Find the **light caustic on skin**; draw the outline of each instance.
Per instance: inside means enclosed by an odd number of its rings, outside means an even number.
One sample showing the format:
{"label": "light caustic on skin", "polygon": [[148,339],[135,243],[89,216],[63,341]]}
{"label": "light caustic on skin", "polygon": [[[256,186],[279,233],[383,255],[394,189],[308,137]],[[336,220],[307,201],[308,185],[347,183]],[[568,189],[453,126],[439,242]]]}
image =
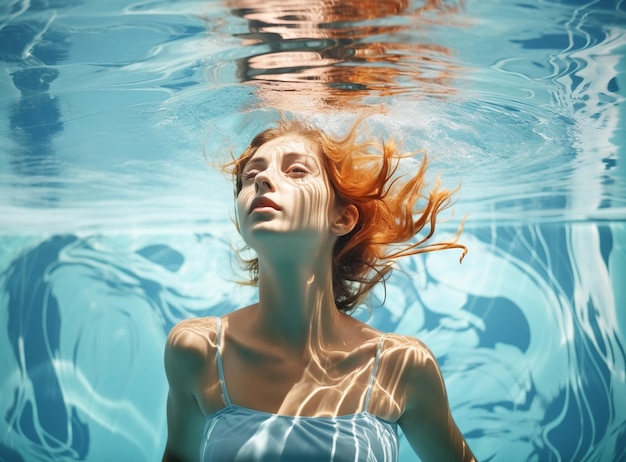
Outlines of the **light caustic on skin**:
{"label": "light caustic on skin", "polygon": [[[370,339],[358,345],[351,341],[329,348],[322,340],[323,336],[311,335],[302,356],[303,360],[298,367],[287,357],[281,353],[281,363],[290,365],[294,372],[291,379],[286,381],[281,401],[272,409],[260,409],[281,415],[333,417],[339,415],[351,414],[363,408],[368,381],[372,371],[378,339]],[[205,415],[211,415],[227,405],[222,401],[219,382],[216,373],[217,367],[215,355],[207,352],[215,352],[218,347],[215,326],[208,317],[186,320],[170,340],[174,344],[185,345],[203,358],[202,365],[193,375],[200,380],[191,386],[197,390],[198,404]],[[390,421],[398,420],[402,411],[408,384],[402,372],[408,361],[421,361],[427,368],[430,358],[422,353],[420,348],[413,348],[413,354],[422,358],[410,357],[400,339],[391,335],[387,340],[372,393],[369,409],[373,414],[381,416]],[[225,371],[230,395],[238,397],[237,402],[243,402],[241,391],[250,389],[248,385],[229,379],[230,371],[227,367]],[[223,354],[228,355],[230,349],[240,341],[235,337],[228,342],[231,346],[224,349]],[[255,403],[249,407],[259,408],[262,403]],[[354,368],[354,362],[362,363],[362,367]],[[196,369],[191,363],[181,367]],[[232,330],[225,324],[225,331]],[[266,351],[270,356],[272,352]]]}
{"label": "light caustic on skin", "polygon": [[[274,256],[276,251],[281,249],[301,252],[319,250],[325,243],[320,241],[320,233],[329,240],[331,235],[325,236],[323,231],[331,228],[331,222],[339,212],[334,205],[334,195],[318,158],[313,144],[299,135],[287,135],[271,141],[262,146],[247,163],[241,175],[242,188],[237,198],[237,211],[239,224],[243,239],[262,256],[264,246],[259,246],[259,239],[277,239],[280,243],[280,247],[271,249]],[[298,246],[292,249],[291,242]]]}

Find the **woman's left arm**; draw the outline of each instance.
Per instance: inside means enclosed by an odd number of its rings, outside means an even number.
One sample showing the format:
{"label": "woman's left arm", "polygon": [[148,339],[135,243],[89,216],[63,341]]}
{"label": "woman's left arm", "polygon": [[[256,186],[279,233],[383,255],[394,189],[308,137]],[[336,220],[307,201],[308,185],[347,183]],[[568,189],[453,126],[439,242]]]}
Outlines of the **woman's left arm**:
{"label": "woman's left arm", "polygon": [[423,462],[434,461],[438,462],[451,461],[477,461],[457,426],[451,414],[445,384],[439,366],[432,352],[420,342],[416,341],[417,344],[409,345],[406,351],[404,374],[406,394],[404,413],[398,422],[412,447]]}

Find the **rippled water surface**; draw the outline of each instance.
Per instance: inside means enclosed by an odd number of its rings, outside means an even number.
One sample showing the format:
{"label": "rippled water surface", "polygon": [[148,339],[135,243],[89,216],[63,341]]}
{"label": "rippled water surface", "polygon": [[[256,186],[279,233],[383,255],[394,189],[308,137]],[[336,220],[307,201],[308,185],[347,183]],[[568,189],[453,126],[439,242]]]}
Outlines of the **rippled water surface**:
{"label": "rippled water surface", "polygon": [[[0,328],[0,438],[0,461],[158,460],[165,441],[165,381],[161,358],[166,334],[175,323],[187,317],[222,314],[254,300],[254,293],[233,285],[232,185],[215,167],[286,111],[339,134],[361,113],[375,135],[400,139],[408,150],[425,150],[445,186],[461,186],[453,217],[440,228],[450,233],[467,214],[464,241],[471,251],[461,266],[456,255],[434,254],[405,260],[389,282],[385,307],[375,309],[370,322],[378,328],[419,336],[435,351],[443,369],[454,416],[479,459],[497,461],[626,461],[626,139],[626,3],[622,1],[340,1],[253,0],[152,2],[7,1],[0,5]],[[401,438],[401,460],[413,460],[406,441]]]}

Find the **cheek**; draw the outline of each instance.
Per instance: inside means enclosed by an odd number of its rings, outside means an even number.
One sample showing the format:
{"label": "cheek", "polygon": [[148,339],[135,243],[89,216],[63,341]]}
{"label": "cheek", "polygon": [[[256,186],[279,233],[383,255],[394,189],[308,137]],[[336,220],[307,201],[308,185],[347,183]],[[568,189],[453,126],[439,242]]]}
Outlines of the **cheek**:
{"label": "cheek", "polygon": [[299,219],[307,227],[322,230],[327,229],[329,225],[331,198],[326,188],[320,184],[311,184],[297,192],[300,215]]}
{"label": "cheek", "polygon": [[243,188],[239,193],[236,200],[236,210],[237,218],[240,223],[245,216],[250,204],[254,194],[249,191],[249,188]]}

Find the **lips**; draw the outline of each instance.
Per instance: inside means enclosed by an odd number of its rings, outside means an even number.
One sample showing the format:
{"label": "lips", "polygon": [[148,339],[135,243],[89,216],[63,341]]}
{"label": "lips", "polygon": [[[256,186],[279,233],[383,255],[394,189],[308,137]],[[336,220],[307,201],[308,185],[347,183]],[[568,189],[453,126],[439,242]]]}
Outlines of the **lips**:
{"label": "lips", "polygon": [[251,214],[255,209],[264,208],[271,208],[277,210],[282,210],[276,203],[269,199],[265,197],[261,196],[254,199],[251,204],[249,211]]}

